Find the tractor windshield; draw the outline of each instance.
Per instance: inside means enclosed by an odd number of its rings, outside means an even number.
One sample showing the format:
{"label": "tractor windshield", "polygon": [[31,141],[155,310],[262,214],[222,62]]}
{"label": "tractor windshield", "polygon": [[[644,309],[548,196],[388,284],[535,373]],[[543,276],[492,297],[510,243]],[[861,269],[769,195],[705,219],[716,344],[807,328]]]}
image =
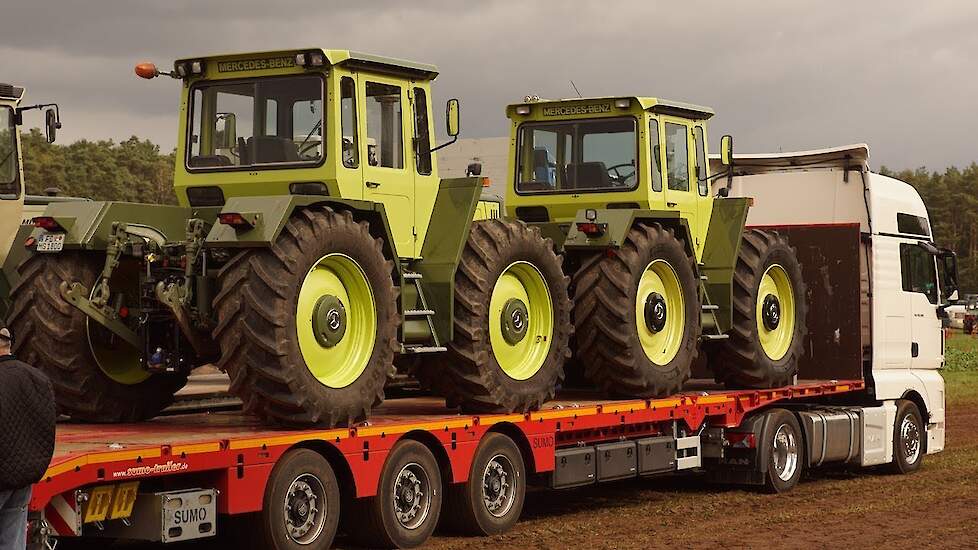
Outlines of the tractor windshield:
{"label": "tractor windshield", "polygon": [[191,93],[192,103],[189,141],[187,145],[187,165],[189,169],[234,169],[246,167],[252,169],[268,165],[295,164],[320,164],[325,154],[323,140],[325,121],[323,109],[323,80],[317,76],[251,79],[228,82],[204,82],[195,86]]}
{"label": "tractor windshield", "polygon": [[16,129],[13,109],[6,107],[0,107],[0,195],[17,195],[19,190],[17,162]]}
{"label": "tractor windshield", "polygon": [[519,151],[516,184],[517,193],[537,193],[609,191],[633,190],[637,184],[637,152],[636,121],[632,118],[613,118],[524,124],[519,128],[518,143]]}

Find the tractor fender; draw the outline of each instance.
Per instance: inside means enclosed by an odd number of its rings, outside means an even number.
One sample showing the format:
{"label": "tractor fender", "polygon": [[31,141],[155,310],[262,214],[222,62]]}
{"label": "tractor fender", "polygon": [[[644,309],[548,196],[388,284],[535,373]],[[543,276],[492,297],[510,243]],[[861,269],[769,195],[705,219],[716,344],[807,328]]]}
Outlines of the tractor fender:
{"label": "tractor fender", "polygon": [[[582,209],[577,212],[574,223],[570,224],[563,247],[567,252],[574,251],[598,250],[621,247],[631,228],[638,222],[654,222],[673,229],[683,239],[687,254],[693,255],[691,232],[686,219],[682,218],[677,211],[630,209]],[[604,232],[600,235],[591,237],[578,230],[578,223],[592,222],[603,225]],[[593,220],[587,218],[588,211],[596,214]]]}
{"label": "tractor fender", "polygon": [[[48,205],[41,216],[54,218],[65,231],[64,250],[105,250],[114,222],[137,224],[147,230],[147,234],[156,233],[168,241],[179,241],[185,238],[187,220],[195,214],[191,208],[167,205],[120,202],[92,201],[81,201],[77,202],[57,202]],[[34,228],[32,235],[36,238],[46,230]]]}
{"label": "tractor fender", "polygon": [[217,222],[211,228],[206,238],[205,246],[210,247],[242,248],[265,247],[271,246],[283,230],[288,220],[296,210],[313,206],[327,206],[335,209],[350,210],[356,219],[365,219],[371,222],[371,231],[374,236],[382,238],[384,242],[384,251],[388,258],[398,257],[392,247],[394,242],[387,217],[382,203],[317,195],[278,195],[270,196],[231,197],[220,211],[221,214],[238,213],[251,223],[251,227],[235,227]]}

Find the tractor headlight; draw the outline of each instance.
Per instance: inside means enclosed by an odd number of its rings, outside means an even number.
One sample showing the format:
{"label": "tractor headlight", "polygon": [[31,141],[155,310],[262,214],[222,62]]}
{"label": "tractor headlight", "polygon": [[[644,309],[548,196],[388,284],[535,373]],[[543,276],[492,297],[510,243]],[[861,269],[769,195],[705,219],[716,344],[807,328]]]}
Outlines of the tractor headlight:
{"label": "tractor headlight", "polygon": [[295,55],[295,64],[298,66],[305,66],[307,62],[306,55],[305,53],[300,53]]}
{"label": "tractor headlight", "polygon": [[203,70],[204,64],[202,60],[197,60],[190,63],[191,73],[195,75],[199,75],[203,74]]}
{"label": "tractor headlight", "polygon": [[311,66],[318,67],[325,65],[325,58],[323,52],[312,52],[308,55],[309,59],[309,63]]}
{"label": "tractor headlight", "polygon": [[515,109],[516,114],[521,115],[529,115],[531,111],[531,107],[528,105],[518,105]]}
{"label": "tractor headlight", "polygon": [[180,78],[186,78],[189,74],[189,68],[187,63],[177,63],[175,66],[175,71]]}
{"label": "tractor headlight", "polygon": [[627,98],[622,98],[624,99],[617,99],[615,102],[615,106],[618,108],[622,109],[626,109],[630,107],[631,101],[631,100]]}

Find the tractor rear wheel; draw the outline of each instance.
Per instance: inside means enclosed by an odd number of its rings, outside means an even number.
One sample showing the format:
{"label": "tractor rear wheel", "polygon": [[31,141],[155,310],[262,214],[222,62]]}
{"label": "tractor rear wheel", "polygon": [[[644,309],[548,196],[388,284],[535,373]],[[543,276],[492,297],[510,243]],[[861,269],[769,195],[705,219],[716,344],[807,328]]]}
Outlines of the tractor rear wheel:
{"label": "tractor rear wheel", "polygon": [[[60,412],[80,421],[93,422],[136,422],[153,417],[173,402],[175,393],[186,384],[186,374],[154,374],[145,370],[140,363],[141,352],[111,333],[64,299],[60,290],[62,283],[72,284],[78,282],[92,290],[104,264],[104,256],[74,252],[56,255],[34,254],[19,267],[21,279],[12,292],[12,306],[8,321],[15,335],[13,350],[20,358],[42,370],[52,382]],[[139,273],[137,263],[123,261],[115,270],[109,284],[120,307],[138,305]]]}
{"label": "tractor rear wheel", "polygon": [[523,412],[538,408],[555,394],[556,387],[564,377],[563,366],[569,354],[568,343],[572,328],[570,321],[570,302],[567,291],[569,279],[562,272],[560,259],[555,255],[551,241],[542,237],[537,229],[520,222],[495,219],[473,222],[455,277],[454,337],[448,352],[421,366],[417,374],[423,384],[445,397],[447,402],[470,412]]}
{"label": "tractor rear wheel", "polygon": [[701,330],[699,298],[692,259],[673,230],[656,223],[639,223],[630,230],[622,247],[613,254],[598,254],[584,261],[575,276],[575,317],[578,358],[584,362],[586,376],[607,393],[627,397],[659,397],[677,392],[690,376],[691,366],[698,353],[698,341]]}
{"label": "tractor rear wheel", "polygon": [[798,363],[804,351],[805,323],[807,309],[805,288],[800,264],[794,250],[783,236],[774,231],[751,229],[744,232],[733,279],[732,325],[728,338],[711,357],[710,365],[717,380],[731,387],[768,388],[790,384],[798,369]]}
{"label": "tractor rear wheel", "polygon": [[399,322],[392,276],[393,264],[384,257],[382,239],[372,237],[368,221],[355,221],[350,212],[321,207],[296,211],[270,248],[251,251],[233,261],[221,271],[220,291],[214,302],[219,317],[214,335],[221,345],[222,359],[219,364],[230,373],[233,391],[240,396],[249,410],[272,422],[290,426],[347,425],[366,418],[371,408],[383,400],[385,382],[398,346],[397,331]]}

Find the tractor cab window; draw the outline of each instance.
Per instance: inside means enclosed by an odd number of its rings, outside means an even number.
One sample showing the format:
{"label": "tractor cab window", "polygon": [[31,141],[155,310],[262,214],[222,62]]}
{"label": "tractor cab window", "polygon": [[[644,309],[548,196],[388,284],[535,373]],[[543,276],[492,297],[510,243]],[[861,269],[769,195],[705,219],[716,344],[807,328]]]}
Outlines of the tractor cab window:
{"label": "tractor cab window", "polygon": [[936,263],[933,255],[920,246],[915,244],[901,243],[900,252],[902,283],[903,291],[925,294],[931,304],[938,304],[938,289],[936,273]]}
{"label": "tractor cab window", "polygon": [[187,163],[189,168],[228,169],[283,164],[318,164],[324,157],[323,138],[324,134],[323,91],[322,79],[315,76],[258,79],[225,83],[205,82],[196,86],[192,94],[191,134],[189,138]]}
{"label": "tractor cab window", "polygon": [[516,189],[518,193],[547,193],[633,190],[638,184],[637,168],[638,146],[635,120],[631,118],[605,119],[523,124],[520,128],[518,137],[519,157]]}
{"label": "tractor cab window", "polygon": [[0,197],[9,198],[19,196],[16,137],[16,127],[14,121],[14,111],[9,107],[0,107]]}
{"label": "tractor cab window", "polygon": [[369,165],[389,168],[402,169],[404,165],[401,88],[397,86],[370,82],[366,82],[367,157]]}
{"label": "tractor cab window", "polygon": [[670,123],[665,123],[666,149],[666,161],[668,184],[668,189],[679,191],[689,191],[688,129],[685,125]]}

